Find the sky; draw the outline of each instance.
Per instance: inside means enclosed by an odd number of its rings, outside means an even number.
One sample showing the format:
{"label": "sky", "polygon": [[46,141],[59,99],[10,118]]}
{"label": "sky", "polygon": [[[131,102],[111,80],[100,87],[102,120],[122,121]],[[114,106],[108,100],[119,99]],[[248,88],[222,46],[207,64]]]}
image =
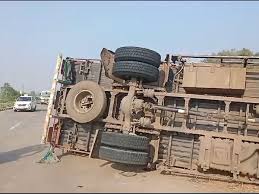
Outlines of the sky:
{"label": "sky", "polygon": [[61,52],[65,57],[100,58],[101,49],[106,48],[113,50],[122,46],[138,46],[156,50],[164,58],[167,53],[174,54],[208,54],[225,49],[235,49],[247,48],[259,52],[259,2],[234,1],[230,2],[216,1],[185,1],[181,2],[157,1],[144,2],[136,1],[127,2],[119,1],[110,2],[106,1],[84,1],[73,2],[66,1],[24,2],[5,2],[1,1],[0,7],[0,85],[8,81],[15,89],[20,90],[23,86],[25,91],[38,91],[50,89],[57,56]]}

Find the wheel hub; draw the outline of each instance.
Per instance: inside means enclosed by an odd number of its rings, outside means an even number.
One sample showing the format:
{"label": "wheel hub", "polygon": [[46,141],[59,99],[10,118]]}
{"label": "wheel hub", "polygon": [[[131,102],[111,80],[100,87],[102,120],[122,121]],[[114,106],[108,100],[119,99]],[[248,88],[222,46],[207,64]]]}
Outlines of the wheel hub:
{"label": "wheel hub", "polygon": [[93,100],[94,98],[93,94],[91,94],[93,93],[87,90],[83,90],[85,91],[82,91],[76,96],[75,101],[75,107],[77,111],[83,113],[87,112],[91,110],[94,104]]}

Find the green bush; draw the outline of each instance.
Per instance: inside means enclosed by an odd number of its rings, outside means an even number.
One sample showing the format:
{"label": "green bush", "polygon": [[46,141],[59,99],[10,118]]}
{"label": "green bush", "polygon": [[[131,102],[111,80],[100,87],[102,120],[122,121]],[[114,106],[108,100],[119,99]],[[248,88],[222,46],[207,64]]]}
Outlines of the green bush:
{"label": "green bush", "polygon": [[[249,49],[245,48],[238,50],[237,49],[223,50],[217,53],[212,53],[213,56],[259,56],[259,52],[254,52]],[[209,59],[211,58],[203,60],[203,62],[214,63],[219,63],[220,61],[220,59]]]}
{"label": "green bush", "polygon": [[11,107],[13,107],[14,103],[15,102],[11,102],[1,103],[0,101],[0,111],[3,109]]}
{"label": "green bush", "polygon": [[9,83],[4,83],[4,84],[0,89],[0,103],[2,104],[14,102],[17,98],[18,97],[20,96],[19,92],[17,91],[13,88],[11,86]]}

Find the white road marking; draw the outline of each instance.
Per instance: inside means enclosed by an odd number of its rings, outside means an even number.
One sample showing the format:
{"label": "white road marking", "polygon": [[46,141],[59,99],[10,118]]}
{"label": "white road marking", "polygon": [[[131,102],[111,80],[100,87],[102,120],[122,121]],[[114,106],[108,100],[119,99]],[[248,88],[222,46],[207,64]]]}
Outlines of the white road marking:
{"label": "white road marking", "polygon": [[17,123],[10,128],[9,129],[9,130],[13,130],[21,124],[23,122],[19,122]]}

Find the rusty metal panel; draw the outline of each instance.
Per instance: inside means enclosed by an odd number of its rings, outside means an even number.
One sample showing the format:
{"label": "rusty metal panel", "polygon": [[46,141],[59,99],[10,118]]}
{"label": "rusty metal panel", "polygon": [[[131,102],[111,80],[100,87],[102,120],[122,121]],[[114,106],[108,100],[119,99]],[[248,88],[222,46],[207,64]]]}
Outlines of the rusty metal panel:
{"label": "rusty metal panel", "polygon": [[88,80],[93,81],[97,83],[99,83],[100,77],[100,72],[102,67],[100,62],[91,61],[87,61],[80,64],[75,65],[74,67],[76,82],[77,83],[84,80]]}
{"label": "rusty metal panel", "polygon": [[100,77],[99,86],[100,84],[103,88],[108,89],[110,89],[112,86],[113,80],[108,77],[105,75],[105,71],[104,67],[102,67]]}
{"label": "rusty metal panel", "polygon": [[214,140],[213,138],[211,150],[212,148],[211,157],[210,155],[211,159],[210,167],[213,168],[221,170],[227,170],[227,171],[231,170],[232,161],[233,143],[233,142],[229,140],[225,140],[218,138],[215,139]]}
{"label": "rusty metal panel", "polygon": [[185,66],[184,68],[183,85],[182,83],[183,87],[196,87],[197,71],[197,67],[189,66]]}
{"label": "rusty metal panel", "polygon": [[246,69],[241,67],[223,67],[218,64],[204,65],[198,64],[194,64],[196,65],[191,64],[184,67],[183,82],[183,87],[187,92],[204,93],[233,93],[234,90],[236,94],[243,94],[245,89]]}
{"label": "rusty metal panel", "polygon": [[254,97],[258,98],[259,96],[259,70],[258,66],[251,66],[251,65],[246,68],[246,88],[244,93],[244,97]]}
{"label": "rusty metal panel", "polygon": [[196,87],[201,88],[229,88],[230,76],[230,68],[222,68],[216,67],[210,66],[212,67],[197,67],[196,78]]}
{"label": "rusty metal panel", "polygon": [[243,90],[245,89],[246,73],[246,68],[230,68],[230,88],[233,89],[239,89]]}

